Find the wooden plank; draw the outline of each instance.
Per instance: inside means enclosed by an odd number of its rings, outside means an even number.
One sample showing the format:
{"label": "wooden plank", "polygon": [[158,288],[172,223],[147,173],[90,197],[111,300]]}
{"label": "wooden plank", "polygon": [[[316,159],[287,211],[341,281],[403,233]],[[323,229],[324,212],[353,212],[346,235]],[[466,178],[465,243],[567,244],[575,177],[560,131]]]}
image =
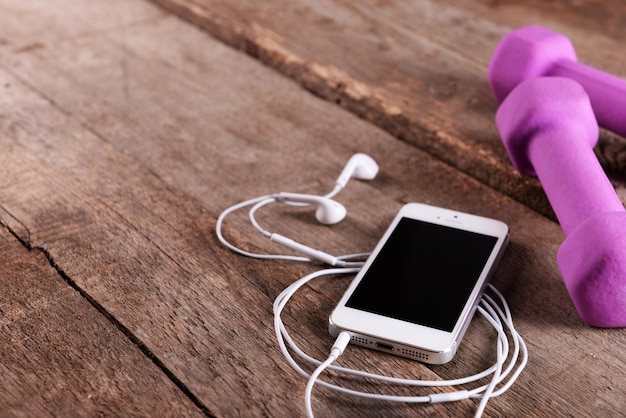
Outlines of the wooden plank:
{"label": "wooden plank", "polygon": [[0,416],[92,416],[96,415],[117,416],[144,416],[161,414],[169,416],[204,416],[185,394],[116,327],[65,282],[40,251],[29,251],[3,226],[0,230],[0,333],[0,373],[2,377],[2,390],[0,394]]}
{"label": "wooden plank", "polygon": [[[488,413],[494,416],[536,416],[590,413],[608,415],[626,408],[619,389],[625,381],[624,332],[590,329],[579,320],[555,267],[554,258],[563,235],[557,225],[461,173],[329,103],[319,100],[264,66],[228,48],[178,20],[150,8],[130,7],[126,27],[109,26],[86,32],[88,23],[114,12],[105,1],[93,1],[89,9],[58,16],[57,29],[33,39],[44,47],[18,52],[20,41],[3,30],[7,14],[0,13],[0,38],[11,39],[0,52],[0,116],[0,164],[2,219],[28,246],[43,248],[60,270],[144,345],[173,377],[181,381],[206,410],[216,415],[301,416],[304,382],[288,367],[276,349],[271,322],[271,302],[284,286],[314,267],[285,263],[265,263],[236,256],[220,246],[214,235],[215,219],[223,208],[241,199],[278,190],[325,193],[350,153],[361,150],[378,158],[382,172],[374,183],[352,183],[339,197],[351,211],[348,220],[332,228],[318,226],[307,214],[277,209],[263,214],[263,224],[287,234],[294,230],[307,243],[338,253],[369,250],[402,202],[421,201],[503,219],[512,227],[512,243],[495,280],[508,297],[516,320],[531,349],[531,363],[511,392],[490,402]],[[476,371],[492,360],[493,335],[485,321],[476,320],[454,363],[432,367],[358,349],[349,350],[341,363],[388,373],[444,379]],[[326,331],[326,317],[348,282],[346,278],[318,283],[294,301],[289,323],[314,356],[324,356],[332,342]],[[476,402],[429,406],[393,405],[349,399],[316,389],[314,409],[322,415],[405,416],[410,414],[467,415],[473,411]],[[277,250],[245,224],[232,220],[227,225],[228,236],[247,247]],[[21,1],[18,7],[25,7],[46,26],[48,12],[58,4]]]}
{"label": "wooden plank", "polygon": [[[421,148],[472,176],[550,217],[554,216],[537,182],[516,172],[512,167],[501,144],[493,120],[497,105],[491,96],[486,81],[486,70],[491,55],[499,39],[512,28],[529,24],[542,24],[563,32],[573,39],[582,61],[626,78],[626,57],[618,53],[624,40],[620,22],[626,18],[626,6],[620,1],[599,1],[591,4],[572,1],[559,2],[557,6],[540,2],[434,1],[395,2],[374,0],[353,2],[327,0],[322,2],[309,0],[260,2],[248,0],[234,2],[221,0],[152,0],[158,4],[206,30],[214,36],[271,66],[326,99],[342,106],[381,127],[395,136]],[[597,149],[601,161],[614,178],[620,197],[626,202],[620,140],[605,132]],[[602,20],[589,19],[590,13]]]}
{"label": "wooden plank", "polygon": [[[271,324],[271,297],[304,269],[300,268],[276,268],[282,275],[280,282],[267,284],[272,267],[257,269],[256,263],[235,259],[217,243],[212,230],[217,203],[215,197],[225,192],[221,179],[204,172],[202,178],[215,191],[205,198],[210,211],[198,205],[193,197],[179,195],[159,178],[165,171],[155,174],[143,164],[127,158],[99,138],[73,123],[58,110],[28,91],[13,79],[10,83],[12,109],[2,108],[12,129],[3,146],[10,151],[0,157],[6,168],[2,173],[8,184],[1,199],[13,218],[28,226],[29,235],[22,237],[35,247],[44,246],[56,264],[85,291],[121,322],[200,398],[207,409],[218,415],[296,415],[302,410],[298,394],[300,380],[292,373],[276,351]],[[19,117],[25,109],[37,109],[37,120]],[[207,155],[209,167],[219,167],[220,155]],[[328,339],[322,323],[317,323],[316,331]],[[145,153],[160,143],[142,144]],[[468,411],[472,404],[464,404],[452,410]],[[165,140],[166,150],[182,149]],[[321,162],[319,157],[306,165],[313,173],[312,164]],[[359,406],[348,403],[348,411]],[[326,346],[322,338],[317,348]],[[181,26],[169,27],[176,33]],[[445,410],[440,405],[433,410]]]}

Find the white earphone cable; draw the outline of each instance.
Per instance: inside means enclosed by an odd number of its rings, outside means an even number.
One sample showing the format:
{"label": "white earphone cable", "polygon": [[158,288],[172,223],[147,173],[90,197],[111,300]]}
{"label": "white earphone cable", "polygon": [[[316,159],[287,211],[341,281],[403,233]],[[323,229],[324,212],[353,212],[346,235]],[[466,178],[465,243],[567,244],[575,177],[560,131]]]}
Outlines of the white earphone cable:
{"label": "white earphone cable", "polygon": [[[475,397],[482,398],[475,415],[480,417],[489,399],[505,392],[515,381],[527,363],[527,351],[524,341],[514,328],[506,302],[498,290],[490,284],[489,289],[497,296],[504,307],[504,312],[489,295],[482,299],[478,310],[492,325],[498,332],[496,364],[485,370],[472,376],[444,381],[424,381],[389,377],[331,365],[332,361],[322,367],[318,374],[327,368],[334,371],[401,385],[428,387],[461,385],[472,383],[492,374],[494,374],[489,384],[472,389],[449,393],[438,393],[425,396],[402,396],[371,393],[346,388],[320,380],[314,380],[317,384],[342,393],[367,398],[387,401],[419,403],[432,402],[446,402]],[[281,318],[282,311],[293,294],[305,284],[316,278],[326,275],[357,273],[358,267],[349,269],[327,269],[314,272],[294,282],[280,293],[274,303],[274,320],[275,330],[281,351],[291,366],[303,377],[311,379],[311,375],[304,370],[295,360],[287,348],[287,344],[300,358],[319,367],[324,363],[305,354],[295,343],[285,328]],[[502,367],[508,358],[509,346],[504,327],[505,325],[515,344],[508,367],[502,372]],[[493,389],[504,381],[518,361],[520,350],[522,358],[512,376],[498,391]]]}
{"label": "white earphone cable", "polygon": [[[315,384],[348,395],[377,400],[396,402],[423,403],[449,402],[471,398],[480,399],[475,416],[481,416],[490,398],[501,395],[511,387],[527,364],[528,356],[526,344],[514,326],[510,310],[502,294],[493,285],[488,285],[489,291],[498,299],[484,293],[476,310],[497,330],[496,363],[484,370],[471,376],[441,381],[430,381],[391,377],[333,365],[349,343],[351,335],[344,331],[339,334],[326,361],[320,361],[305,353],[293,340],[282,321],[281,313],[295,292],[312,280],[327,275],[353,274],[359,271],[369,253],[364,253],[334,256],[306,246],[281,235],[265,230],[256,219],[256,212],[267,205],[278,202],[297,207],[305,207],[324,199],[331,199],[342,190],[349,178],[372,179],[378,170],[377,164],[366,154],[354,154],[344,169],[331,192],[323,196],[283,193],[264,195],[235,204],[222,212],[216,221],[216,233],[220,242],[229,249],[244,256],[261,259],[307,262],[320,261],[335,267],[320,270],[302,277],[284,289],[276,298],[273,304],[275,332],[279,347],[286,360],[297,373],[308,380],[305,392],[305,405],[308,417],[312,417],[312,392]],[[223,236],[224,219],[231,213],[250,206],[249,219],[256,230],[266,237],[310,257],[280,254],[263,254],[247,251],[234,245]],[[468,390],[464,389],[451,392],[433,393],[426,395],[405,396],[366,392],[337,385],[318,378],[327,369],[339,374],[345,374],[395,385],[403,385],[411,387],[446,387],[471,384],[490,377],[489,382]],[[302,360],[315,366],[315,370],[310,374],[294,359],[292,352]],[[336,220],[325,221],[329,218],[317,218],[323,223],[332,223]],[[342,209],[345,216],[345,208],[336,202],[330,202]],[[509,335],[513,343],[512,349],[509,343]]]}
{"label": "white earphone cable", "polygon": [[305,257],[299,256],[275,254],[265,254],[249,252],[238,247],[229,242],[223,235],[223,224],[226,217],[237,210],[265,201],[274,202],[274,195],[265,195],[259,197],[247,200],[234,205],[223,211],[219,216],[216,222],[216,235],[221,243],[232,251],[251,258],[274,260],[285,260],[305,262],[312,262],[313,259]]}
{"label": "white earphone cable", "polygon": [[[347,261],[353,258],[360,258],[369,254],[367,253],[356,254],[344,256],[334,256],[308,247],[295,242],[284,236],[265,230],[258,222],[255,216],[256,212],[261,208],[272,203],[277,202],[277,194],[261,196],[241,202],[230,207],[223,211],[219,216],[216,223],[216,234],[221,243],[231,250],[248,257],[260,259],[283,260],[306,262],[322,261],[332,266],[341,267],[357,267],[362,265],[362,262]],[[225,218],[232,213],[248,206],[252,206],[249,212],[249,218],[253,226],[264,236],[276,242],[289,241],[292,246],[299,246],[312,257],[308,257],[280,254],[269,254],[253,253],[242,249],[229,242],[223,235],[223,226]],[[284,201],[284,203],[294,206],[309,206],[308,204],[297,202]],[[338,192],[341,188],[335,188],[335,190],[324,197],[332,196]]]}

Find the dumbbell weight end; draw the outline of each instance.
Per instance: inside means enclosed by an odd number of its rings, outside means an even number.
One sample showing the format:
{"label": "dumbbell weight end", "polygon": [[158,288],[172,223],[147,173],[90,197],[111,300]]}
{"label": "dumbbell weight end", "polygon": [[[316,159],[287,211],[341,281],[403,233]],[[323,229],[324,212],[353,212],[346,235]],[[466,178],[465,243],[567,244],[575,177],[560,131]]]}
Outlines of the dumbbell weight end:
{"label": "dumbbell weight end", "polygon": [[571,78],[579,83],[585,90],[590,98],[599,125],[622,136],[626,136],[626,118],[623,113],[626,108],[626,81],[610,74],[578,62],[574,47],[570,40],[562,34],[537,25],[533,25],[516,29],[504,36],[497,46],[489,65],[488,78],[491,90],[498,101],[502,102],[517,85],[526,80],[537,77],[552,76]]}
{"label": "dumbbell weight end", "polygon": [[577,227],[565,240],[559,249],[557,256],[557,263],[565,284],[576,309],[583,320],[593,326],[607,328],[626,327],[626,212],[603,213],[590,218]]}

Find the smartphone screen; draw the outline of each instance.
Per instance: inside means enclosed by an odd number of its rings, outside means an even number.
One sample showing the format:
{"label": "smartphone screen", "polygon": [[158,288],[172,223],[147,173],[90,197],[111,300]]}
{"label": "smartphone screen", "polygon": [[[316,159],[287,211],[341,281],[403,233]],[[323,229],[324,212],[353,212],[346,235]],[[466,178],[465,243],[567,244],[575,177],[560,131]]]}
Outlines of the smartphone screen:
{"label": "smartphone screen", "polygon": [[453,330],[497,242],[496,237],[403,217],[399,222],[371,265],[346,303],[348,307],[449,332]]}
{"label": "smartphone screen", "polygon": [[362,268],[348,288],[329,318],[329,332],[335,337],[341,330],[350,332],[353,343],[431,363],[440,364],[451,360],[468,326],[477,303],[508,242],[508,227],[500,221],[428,205],[411,203],[402,207]]}

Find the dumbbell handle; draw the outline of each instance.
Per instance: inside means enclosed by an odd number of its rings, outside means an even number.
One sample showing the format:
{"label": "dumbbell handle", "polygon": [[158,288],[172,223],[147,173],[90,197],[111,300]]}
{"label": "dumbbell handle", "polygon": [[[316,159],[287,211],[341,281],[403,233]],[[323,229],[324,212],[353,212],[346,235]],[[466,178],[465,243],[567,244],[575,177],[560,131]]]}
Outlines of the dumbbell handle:
{"label": "dumbbell handle", "polygon": [[574,126],[565,133],[563,127],[553,130],[537,132],[528,145],[528,155],[537,176],[540,180],[548,198],[566,236],[587,219],[597,214],[608,212],[616,212],[625,210],[614,189],[594,154],[588,138],[581,137],[581,133]]}
{"label": "dumbbell handle", "polygon": [[599,125],[626,138],[626,80],[617,77],[573,60],[561,60],[554,64],[547,75],[565,77],[577,81],[585,90],[590,99],[592,107]]}

